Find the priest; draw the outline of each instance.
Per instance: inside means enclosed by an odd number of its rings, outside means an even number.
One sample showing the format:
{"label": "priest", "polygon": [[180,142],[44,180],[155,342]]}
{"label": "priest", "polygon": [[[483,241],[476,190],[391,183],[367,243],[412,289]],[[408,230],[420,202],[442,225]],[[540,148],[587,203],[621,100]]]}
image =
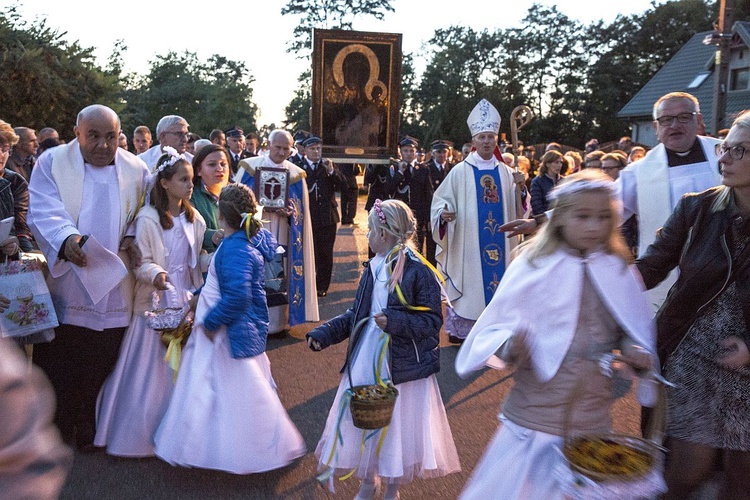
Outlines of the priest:
{"label": "priest", "polygon": [[[615,184],[616,188],[622,199],[622,221],[626,221],[635,214],[638,219],[638,257],[642,256],[650,244],[654,242],[657,232],[666,221],[683,195],[690,192],[699,192],[721,184],[721,176],[718,165],[719,158],[714,151],[716,145],[722,143],[717,139],[699,136],[705,127],[697,98],[688,93],[675,92],[664,95],[656,101],[653,108],[654,128],[660,143],[647,153],[645,157],[622,170]],[[677,272],[673,271],[660,285],[648,291],[651,303],[658,309],[677,278]]]}
{"label": "priest", "polygon": [[[60,325],[55,330],[55,338],[49,343],[37,344],[34,349],[34,360],[47,374],[55,391],[58,403],[55,420],[64,440],[83,450],[92,450],[95,431],[95,407],[99,389],[116,363],[120,345],[131,318],[134,283],[133,275],[126,269],[140,265],[140,253],[134,243],[134,221],[140,202],[144,198],[149,171],[142,160],[117,145],[121,129],[119,117],[112,109],[102,105],[90,105],[79,113],[74,130],[77,139],[47,151],[38,159],[29,184],[30,199],[28,220],[40,249],[46,257],[50,270],[48,284]],[[102,253],[111,257],[102,260]]]}
{"label": "priest", "polygon": [[523,173],[515,172],[494,156],[500,124],[500,115],[491,103],[483,98],[472,111],[467,121],[475,150],[450,170],[434,194],[431,206],[432,235],[437,245],[436,256],[438,267],[446,277],[445,289],[449,301],[446,327],[451,343],[461,343],[492,297],[510,260],[511,252],[518,242],[518,237],[508,238],[497,229],[505,222],[520,218],[523,214],[520,201],[524,184]]}
{"label": "priest", "polygon": [[234,180],[255,189],[255,173],[260,168],[280,168],[288,171],[288,207],[272,211],[264,210],[262,219],[269,221],[263,224],[275,237],[280,245],[286,250],[284,270],[287,281],[288,305],[269,303],[270,333],[280,333],[290,326],[309,321],[319,321],[318,300],[316,289],[316,282],[313,237],[309,205],[309,198],[305,171],[288,161],[294,140],[289,132],[277,128],[269,134],[269,156],[260,156],[241,160]]}

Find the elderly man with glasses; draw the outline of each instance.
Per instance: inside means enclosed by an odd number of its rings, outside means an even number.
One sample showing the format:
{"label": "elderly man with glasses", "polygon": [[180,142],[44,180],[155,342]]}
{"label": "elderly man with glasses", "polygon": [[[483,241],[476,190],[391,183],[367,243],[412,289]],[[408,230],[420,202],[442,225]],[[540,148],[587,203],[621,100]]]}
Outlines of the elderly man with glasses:
{"label": "elderly man with glasses", "polygon": [[158,123],[156,129],[156,133],[159,143],[138,156],[146,163],[151,171],[162,155],[164,146],[171,146],[179,153],[184,154],[188,161],[192,161],[193,155],[186,151],[190,134],[188,130],[189,125],[183,117],[176,115],[168,115],[161,118]]}

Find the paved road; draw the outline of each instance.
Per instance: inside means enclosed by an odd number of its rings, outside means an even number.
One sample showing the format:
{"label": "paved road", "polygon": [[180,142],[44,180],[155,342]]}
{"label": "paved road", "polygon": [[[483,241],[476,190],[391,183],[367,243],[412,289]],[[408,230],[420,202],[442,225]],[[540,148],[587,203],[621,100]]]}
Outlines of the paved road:
{"label": "paved road", "polygon": [[[307,348],[303,337],[315,324],[298,325],[284,338],[269,338],[268,353],[281,400],[305,439],[309,453],[285,468],[267,473],[242,476],[219,472],[173,467],[157,459],[121,459],[101,453],[78,454],[62,497],[68,499],[189,499],[237,498],[258,499],[316,499],[353,498],[358,488],[357,479],[337,483],[335,496],[318,486],[315,478],[317,463],[314,452],[339,382],[338,371],[345,356],[346,343],[315,353]],[[401,489],[402,499],[456,499],[497,426],[497,415],[501,402],[511,385],[507,372],[485,371],[467,380],[459,379],[452,367],[458,348],[447,343],[447,334],[441,332],[441,372],[437,375],[461,462],[462,471],[443,478],[417,480]],[[333,283],[327,297],[321,299],[321,318],[329,318],[344,311],[352,303],[361,267],[361,261],[366,259],[366,215],[362,207],[364,199],[360,199],[359,225],[340,227],[336,241]],[[618,403],[613,411],[616,430],[633,433],[638,431],[638,408],[631,395]]]}

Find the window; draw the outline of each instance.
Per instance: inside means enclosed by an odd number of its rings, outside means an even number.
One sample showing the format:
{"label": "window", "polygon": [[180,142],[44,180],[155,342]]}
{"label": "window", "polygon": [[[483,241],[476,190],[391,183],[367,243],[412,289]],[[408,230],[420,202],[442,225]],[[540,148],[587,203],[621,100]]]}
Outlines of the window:
{"label": "window", "polygon": [[730,90],[745,90],[750,89],[750,68],[740,68],[731,70],[730,79]]}
{"label": "window", "polygon": [[693,89],[699,87],[706,79],[709,76],[710,72],[706,71],[699,73],[694,79],[688,86],[687,88],[689,89]]}

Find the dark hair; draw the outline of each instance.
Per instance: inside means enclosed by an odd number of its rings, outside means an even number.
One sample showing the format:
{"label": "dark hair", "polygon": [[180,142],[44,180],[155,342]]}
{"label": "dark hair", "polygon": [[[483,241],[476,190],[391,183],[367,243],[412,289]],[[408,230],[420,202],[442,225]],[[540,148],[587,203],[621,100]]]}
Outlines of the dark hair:
{"label": "dark hair", "polygon": [[248,224],[245,229],[249,240],[263,227],[261,222],[252,216],[257,212],[257,206],[254,194],[251,189],[242,184],[233,183],[226,186],[222,190],[219,199],[219,212],[229,227],[236,230],[240,230],[243,218],[243,213],[248,215]]}
{"label": "dark hair", "polygon": [[41,152],[45,151],[52,148],[59,146],[61,144],[60,140],[53,137],[52,137],[45,139],[39,143],[39,148]]}
{"label": "dark hair", "polygon": [[[177,159],[173,164],[165,167],[157,173],[150,195],[150,203],[156,210],[159,215],[160,224],[163,229],[170,229],[174,227],[173,218],[168,208],[169,201],[168,196],[166,191],[160,182],[162,179],[169,180],[175,175],[180,165],[191,165],[186,159]],[[190,203],[183,200],[181,206],[185,213],[186,218],[188,222],[193,223],[195,218],[195,210]],[[172,156],[165,154],[159,158],[155,168],[156,170]]]}
{"label": "dark hair", "polygon": [[193,183],[197,186],[201,180],[199,176],[201,165],[208,155],[217,151],[224,153],[228,166],[232,163],[226,148],[213,143],[202,147],[195,153],[192,162],[194,173]]}

